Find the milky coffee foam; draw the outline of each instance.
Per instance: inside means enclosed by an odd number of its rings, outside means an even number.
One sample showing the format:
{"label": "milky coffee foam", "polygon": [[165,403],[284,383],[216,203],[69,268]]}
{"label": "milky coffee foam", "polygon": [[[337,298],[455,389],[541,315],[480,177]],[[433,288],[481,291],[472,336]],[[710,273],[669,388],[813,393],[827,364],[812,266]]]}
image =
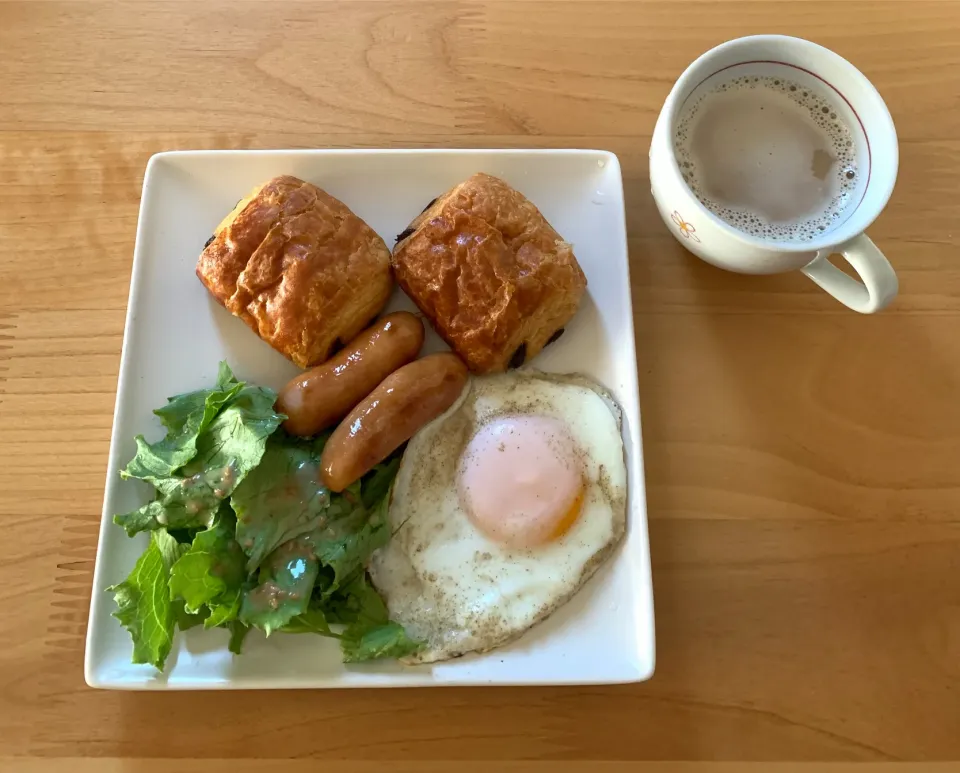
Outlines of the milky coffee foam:
{"label": "milky coffee foam", "polygon": [[859,178],[852,132],[827,98],[800,84],[776,76],[741,76],[713,87],[687,100],[676,124],[674,145],[677,162],[689,187],[709,210],[737,229],[755,237],[784,241],[812,240],[839,222],[843,209],[850,203]]}

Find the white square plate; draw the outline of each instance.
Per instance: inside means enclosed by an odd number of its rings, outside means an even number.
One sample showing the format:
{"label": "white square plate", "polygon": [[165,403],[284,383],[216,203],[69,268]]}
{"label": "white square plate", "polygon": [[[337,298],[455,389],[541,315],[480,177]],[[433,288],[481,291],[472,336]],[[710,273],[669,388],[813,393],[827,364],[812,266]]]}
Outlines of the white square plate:
{"label": "white square plate", "polygon": [[[154,155],[148,166],[143,189],[86,648],[85,675],[90,686],[129,689],[180,689],[407,686],[419,685],[612,683],[646,680],[654,669],[654,626],[635,354],[621,173],[617,157],[607,152],[587,150],[329,150],[173,152]],[[241,379],[278,389],[298,370],[215,302],[195,276],[195,260],[218,222],[255,185],[278,174],[291,174],[315,183],[348,205],[392,246],[395,238],[431,199],[479,170],[501,177],[528,196],[572,245],[589,281],[587,296],[563,337],[533,363],[544,371],[585,373],[608,387],[622,405],[629,488],[628,529],[624,544],[568,604],[512,644],[482,656],[470,656],[440,664],[406,667],[391,661],[344,667],[336,642],[316,636],[250,633],[239,657],[228,653],[226,631],[197,628],[178,635],[163,675],[148,665],[132,665],[130,636],[111,615],[115,603],[103,589],[126,578],[147,542],[144,534],[131,539],[111,521],[113,514],[133,510],[147,501],[146,484],[121,481],[118,471],[135,453],[134,435],[143,433],[152,441],[162,434],[153,411],[172,395],[212,385],[220,359],[226,359]],[[397,289],[390,308],[414,308],[408,298]],[[446,348],[431,332],[425,351]]]}

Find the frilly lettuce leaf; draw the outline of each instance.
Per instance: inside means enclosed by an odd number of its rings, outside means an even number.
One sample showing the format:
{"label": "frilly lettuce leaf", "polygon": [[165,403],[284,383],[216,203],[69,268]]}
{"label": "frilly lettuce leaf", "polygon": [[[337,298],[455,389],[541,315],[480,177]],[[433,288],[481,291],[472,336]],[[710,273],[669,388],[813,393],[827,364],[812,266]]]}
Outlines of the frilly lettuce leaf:
{"label": "frilly lettuce leaf", "polygon": [[329,623],[350,625],[358,623],[373,625],[387,622],[389,618],[386,606],[377,592],[370,583],[365,572],[355,577],[347,584],[323,599],[322,606]]}
{"label": "frilly lettuce leaf", "polygon": [[204,623],[205,628],[221,627],[238,619],[243,594],[250,583],[246,583],[238,588],[231,588],[209,605],[209,615]]}
{"label": "frilly lettuce leaf", "polygon": [[319,468],[324,439],[305,441],[287,436],[282,430],[271,438],[261,462],[235,490],[230,502],[237,514],[237,538],[249,558],[247,568],[251,571],[277,546],[297,537],[306,536],[321,564],[331,568],[334,574],[330,591],[362,572],[373,551],[385,544],[389,537],[386,516],[390,487],[399,465],[399,458],[394,458],[380,465],[341,494],[332,494],[319,482]]}
{"label": "frilly lettuce leaf", "polygon": [[[342,494],[334,495],[313,530],[281,546],[267,560],[261,568],[261,585],[244,598],[240,619],[269,633],[274,630],[296,633],[310,632],[340,638],[345,663],[385,657],[400,657],[416,650],[421,645],[409,637],[402,626],[390,622],[386,607],[376,590],[368,583],[365,567],[373,551],[386,544],[390,535],[387,516],[391,486],[399,465],[399,459],[393,459],[376,468]],[[308,587],[304,582],[292,595],[285,591],[291,580],[286,571],[276,572],[275,566],[292,566],[302,572],[312,556],[319,562]],[[329,629],[331,623],[348,625],[339,635]],[[312,597],[302,593],[312,586]],[[291,557],[306,563],[290,563]]]}
{"label": "frilly lettuce leaf", "polygon": [[408,635],[401,625],[390,621],[386,605],[363,573],[330,598],[325,606],[327,620],[348,624],[339,637],[344,662],[355,662],[383,658],[399,658],[414,652],[423,645]]}
{"label": "frilly lettuce leaf", "polygon": [[171,599],[183,599],[187,613],[197,615],[205,605],[210,607],[210,614],[217,611],[217,616],[208,626],[218,625],[230,618],[229,612],[236,604],[246,578],[245,563],[246,558],[235,538],[236,518],[228,505],[224,504],[220,509],[216,521],[210,529],[198,533],[189,548],[172,567],[169,585]]}
{"label": "frilly lettuce leaf", "polygon": [[126,580],[107,589],[114,594],[118,609],[113,614],[130,633],[133,643],[133,663],[149,663],[161,670],[171,649],[177,616],[177,611],[171,599],[168,585],[171,569],[185,549],[162,528],[151,533],[149,545]]}
{"label": "frilly lettuce leaf", "polygon": [[124,478],[136,478],[155,484],[171,475],[194,458],[197,452],[197,438],[208,426],[223,405],[230,401],[245,385],[237,381],[226,362],[221,362],[216,386],[212,389],[195,391],[169,398],[167,405],[154,411],[167,429],[166,437],[155,443],[147,443],[142,435],[136,436],[137,454],[120,474]]}
{"label": "frilly lettuce leaf", "polygon": [[267,443],[266,450],[259,464],[235,490],[231,498],[231,504],[237,515],[236,538],[249,558],[248,569],[254,571],[269,553],[285,542],[314,530],[330,516],[331,494],[319,480],[320,460],[324,439],[307,441],[290,437],[280,430]]}
{"label": "frilly lettuce leaf", "polygon": [[338,503],[342,514],[338,517],[329,517],[327,525],[317,529],[309,535],[316,555],[322,564],[332,569],[334,573],[334,581],[328,590],[333,591],[346,584],[363,572],[373,552],[386,544],[390,536],[387,518],[388,494],[384,495],[371,511],[362,505],[363,493],[362,489],[357,503],[351,504],[346,497],[341,497]]}
{"label": "frilly lettuce leaf", "polygon": [[230,652],[237,655],[241,654],[242,645],[245,638],[250,629],[250,627],[242,623],[237,619],[223,625],[223,627],[230,631],[230,637],[228,647]]}
{"label": "frilly lettuce leaf", "polygon": [[305,536],[289,541],[280,546],[265,559],[259,570],[259,584],[243,596],[239,617],[242,623],[260,628],[268,635],[287,624],[290,620],[306,611],[310,602],[312,590],[318,573],[319,565],[309,541]]}
{"label": "frilly lettuce leaf", "polygon": [[306,611],[288,621],[280,630],[285,633],[313,633],[328,637],[339,638],[339,635],[332,631],[323,611],[318,608],[308,608]]}
{"label": "frilly lettuce leaf", "polygon": [[[219,506],[260,462],[265,450],[267,438],[278,428],[284,417],[272,408],[277,395],[270,389],[245,386],[240,382],[226,391],[206,390],[208,399],[190,398],[194,416],[189,422],[178,415],[179,426],[201,427],[197,434],[186,439],[177,434],[182,452],[175,460],[179,462],[189,454],[189,461],[161,476],[156,463],[157,454],[148,455],[143,452],[145,445],[140,443],[137,456],[125,472],[127,477],[139,477],[152,483],[157,489],[156,499],[135,511],[115,516],[113,521],[126,529],[128,535],[161,527],[173,529],[209,528]],[[212,419],[208,417],[211,403],[219,411]]]}
{"label": "frilly lettuce leaf", "polygon": [[349,627],[341,634],[340,643],[344,663],[351,663],[384,658],[400,658],[419,650],[422,644],[409,636],[400,624],[393,622],[387,622],[382,624],[366,626],[358,625]]}
{"label": "frilly lettuce leaf", "polygon": [[176,621],[176,625],[179,630],[186,630],[205,623],[209,616],[209,610],[205,607],[200,608],[196,613],[191,613],[186,610],[185,604],[182,599],[173,599],[173,604]]}

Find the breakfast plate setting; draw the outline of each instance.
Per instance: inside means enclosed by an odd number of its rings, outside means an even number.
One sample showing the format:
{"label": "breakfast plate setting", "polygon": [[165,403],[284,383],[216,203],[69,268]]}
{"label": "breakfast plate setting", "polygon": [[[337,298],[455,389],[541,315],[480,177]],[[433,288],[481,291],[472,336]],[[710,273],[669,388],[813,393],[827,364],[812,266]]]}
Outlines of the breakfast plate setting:
{"label": "breakfast plate setting", "polygon": [[622,180],[617,157],[593,150],[289,150],[168,152],[152,157],[144,179],[85,658],[87,684],[113,689],[188,689],[612,683],[646,680],[654,669],[654,622]]}

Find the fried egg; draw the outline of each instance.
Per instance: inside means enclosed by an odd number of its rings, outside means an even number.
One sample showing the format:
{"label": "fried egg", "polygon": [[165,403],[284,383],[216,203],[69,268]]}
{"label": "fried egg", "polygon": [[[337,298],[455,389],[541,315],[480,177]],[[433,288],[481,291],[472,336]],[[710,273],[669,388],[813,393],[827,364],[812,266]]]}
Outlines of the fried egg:
{"label": "fried egg", "polygon": [[569,600],[612,551],[625,532],[627,484],[619,407],[604,389],[584,377],[555,375],[522,370],[472,378],[457,403],[413,437],[406,448],[394,487],[388,516],[393,534],[387,546],[375,553],[369,569],[373,582],[386,601],[391,617],[426,644],[406,662],[436,662],[472,652],[483,652],[513,640]]}

